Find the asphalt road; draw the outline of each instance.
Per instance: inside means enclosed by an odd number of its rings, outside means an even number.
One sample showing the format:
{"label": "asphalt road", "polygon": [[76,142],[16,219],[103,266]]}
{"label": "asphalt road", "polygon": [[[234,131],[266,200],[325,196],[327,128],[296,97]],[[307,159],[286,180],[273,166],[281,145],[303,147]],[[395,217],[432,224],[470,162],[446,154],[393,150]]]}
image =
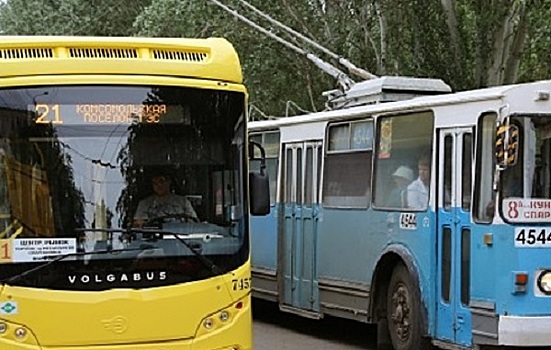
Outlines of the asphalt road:
{"label": "asphalt road", "polygon": [[[276,304],[255,300],[253,304],[253,332],[254,350],[312,350],[316,349],[323,350],[354,350],[358,349],[369,350],[376,350],[376,327],[357,322],[329,317],[321,320],[312,320],[291,314],[280,312]],[[509,350],[548,350],[548,347],[516,347]]]}
{"label": "asphalt road", "polygon": [[326,350],[350,350],[354,349],[371,350],[376,349],[376,331],[375,327],[357,322],[329,317],[321,320],[313,320],[286,313],[280,312],[276,304],[255,300],[253,304],[253,318],[254,350],[308,350],[313,349]]}

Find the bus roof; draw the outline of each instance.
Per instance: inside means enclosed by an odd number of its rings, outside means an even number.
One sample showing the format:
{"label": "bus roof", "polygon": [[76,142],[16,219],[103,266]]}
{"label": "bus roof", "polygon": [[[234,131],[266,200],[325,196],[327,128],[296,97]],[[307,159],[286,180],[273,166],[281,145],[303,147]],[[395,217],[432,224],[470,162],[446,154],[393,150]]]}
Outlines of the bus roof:
{"label": "bus roof", "polygon": [[243,80],[239,58],[231,43],[222,38],[191,39],[185,38],[104,37],[52,36],[0,36],[0,78],[39,75],[78,74],[139,74],[206,79],[241,84]]}
{"label": "bus roof", "polygon": [[297,124],[328,121],[335,121],[341,119],[346,119],[371,115],[390,113],[396,113],[401,111],[426,109],[441,106],[493,100],[503,100],[502,103],[508,102],[512,107],[537,102],[537,92],[544,91],[551,93],[551,80],[530,83],[510,85],[505,85],[493,87],[432,96],[425,96],[394,102],[386,102],[312,113],[289,117],[258,121],[251,121],[249,124],[249,130],[267,130]]}

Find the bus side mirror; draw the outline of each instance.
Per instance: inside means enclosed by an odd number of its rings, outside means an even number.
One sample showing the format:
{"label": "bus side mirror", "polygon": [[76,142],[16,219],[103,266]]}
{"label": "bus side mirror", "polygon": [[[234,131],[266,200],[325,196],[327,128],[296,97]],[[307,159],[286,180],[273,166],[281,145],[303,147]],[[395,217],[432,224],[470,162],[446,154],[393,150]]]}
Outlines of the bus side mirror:
{"label": "bus side mirror", "polygon": [[[264,148],[258,143],[250,140],[249,145],[249,154],[250,160],[260,160],[260,171],[249,171],[249,190],[250,198],[249,202],[251,215],[260,216],[269,214],[270,208],[269,179],[265,169],[266,168],[265,153]],[[255,147],[259,149],[261,154],[260,158],[255,158],[255,154],[254,149]]]}
{"label": "bus side mirror", "polygon": [[510,124],[508,118],[497,128],[495,150],[496,161],[499,167],[504,168],[515,165],[518,157],[519,139],[519,129],[517,125]]}

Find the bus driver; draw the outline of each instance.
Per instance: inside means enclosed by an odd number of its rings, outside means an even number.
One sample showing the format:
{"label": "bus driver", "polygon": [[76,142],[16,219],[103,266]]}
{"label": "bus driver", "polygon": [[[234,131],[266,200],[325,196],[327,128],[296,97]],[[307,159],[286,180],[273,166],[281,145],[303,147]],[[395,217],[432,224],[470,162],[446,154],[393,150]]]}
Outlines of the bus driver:
{"label": "bus driver", "polygon": [[133,227],[141,228],[146,223],[150,220],[157,218],[171,218],[175,219],[179,217],[183,219],[190,220],[197,222],[199,221],[196,213],[190,201],[185,197],[172,192],[172,180],[171,176],[166,174],[156,173],[151,178],[151,185],[153,190],[153,194],[140,201],[133,219]]}

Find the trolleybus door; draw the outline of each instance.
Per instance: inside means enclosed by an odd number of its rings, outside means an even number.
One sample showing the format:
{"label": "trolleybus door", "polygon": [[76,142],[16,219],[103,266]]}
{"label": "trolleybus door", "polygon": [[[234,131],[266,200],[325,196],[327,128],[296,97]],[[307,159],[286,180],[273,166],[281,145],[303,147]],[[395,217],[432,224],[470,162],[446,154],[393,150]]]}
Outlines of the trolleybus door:
{"label": "trolleybus door", "polygon": [[289,308],[311,311],[319,311],[318,282],[317,284],[316,267],[317,223],[319,183],[321,155],[321,141],[284,144],[284,151],[282,193],[283,200],[282,221],[280,236],[280,270],[283,276],[281,288],[283,295],[281,308]]}
{"label": "trolleybus door", "polygon": [[471,225],[470,216],[472,165],[472,130],[466,128],[440,129],[440,136],[438,162],[438,203],[437,207],[438,223],[437,286],[436,291],[437,308],[436,338],[446,341],[466,345],[470,345],[472,341],[471,330],[471,314],[468,306],[470,285],[470,255]]}

